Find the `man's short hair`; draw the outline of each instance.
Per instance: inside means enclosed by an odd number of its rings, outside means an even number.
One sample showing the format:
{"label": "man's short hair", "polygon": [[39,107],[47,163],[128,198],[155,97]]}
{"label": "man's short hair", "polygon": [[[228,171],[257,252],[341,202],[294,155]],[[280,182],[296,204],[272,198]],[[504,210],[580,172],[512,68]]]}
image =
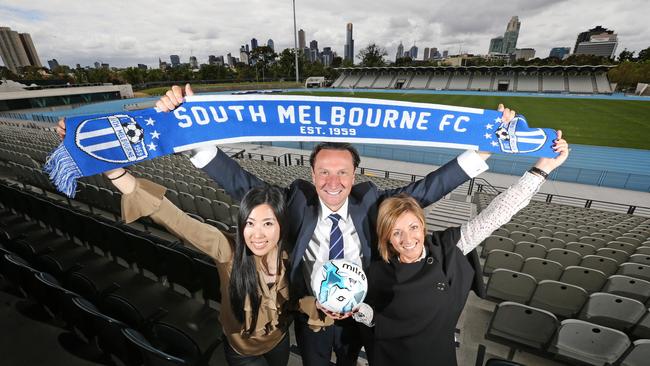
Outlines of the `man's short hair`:
{"label": "man's short hair", "polygon": [[310,156],[309,162],[312,169],[314,169],[315,160],[318,153],[322,150],[346,150],[350,152],[352,156],[353,161],[353,165],[355,169],[359,166],[360,161],[360,157],[358,151],[352,145],[348,143],[328,142],[321,142],[314,147]]}

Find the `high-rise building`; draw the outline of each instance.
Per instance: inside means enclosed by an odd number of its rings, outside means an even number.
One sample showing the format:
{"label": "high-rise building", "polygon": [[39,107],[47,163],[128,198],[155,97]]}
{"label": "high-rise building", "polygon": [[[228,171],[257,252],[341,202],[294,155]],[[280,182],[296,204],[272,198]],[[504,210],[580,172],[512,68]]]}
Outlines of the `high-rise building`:
{"label": "high-rise building", "polygon": [[515,60],[523,59],[526,60],[529,60],[535,57],[535,49],[531,48],[524,48],[518,49],[520,48],[516,49],[515,50],[514,54]]}
{"label": "high-rise building", "polygon": [[95,61],[97,62],[94,62],[94,68],[96,69],[100,69],[101,67],[101,63],[99,61]]}
{"label": "high-rise building", "polygon": [[490,41],[489,52],[487,53],[491,54],[495,54],[502,53],[503,47],[503,39],[505,39],[501,36],[497,36],[499,37],[492,38]]}
{"label": "high-rise building", "polygon": [[316,40],[312,40],[309,44],[309,48],[312,49],[318,50],[318,42]]}
{"label": "high-rise building", "polygon": [[613,58],[618,44],[617,35],[616,33],[605,32],[600,34],[591,35],[589,40],[579,43],[575,53],[577,55],[592,55],[604,57]]}
{"label": "high-rise building", "polygon": [[6,67],[10,70],[15,73],[19,72],[19,68],[27,66],[33,66],[42,67],[41,63],[38,57],[30,36],[26,33],[19,34],[8,27],[0,27],[0,54]]}
{"label": "high-rise building", "polygon": [[325,67],[329,67],[331,64],[333,60],[334,55],[331,49],[331,47],[324,47],[321,54],[321,62]]}
{"label": "high-rise building", "polygon": [[449,51],[448,50],[444,50],[442,56],[444,58],[448,58],[449,54]]}
{"label": "high-rise building", "polygon": [[570,47],[555,47],[550,50],[549,57],[553,57],[557,58],[561,60],[565,59],[569,56],[571,49]]}
{"label": "high-rise building", "polygon": [[409,53],[410,56],[413,60],[417,59],[418,55],[418,48],[415,44],[410,48]]}
{"label": "high-rise building", "polygon": [[614,31],[610,30],[607,29],[599,25],[594,28],[588,30],[588,31],[580,33],[578,36],[574,47],[573,52],[576,53],[578,48],[579,43],[584,42],[586,42],[590,40],[591,36],[605,33],[610,34],[614,34]]}
{"label": "high-rise building", "polygon": [[208,64],[212,65],[216,65],[223,66],[224,64],[224,57],[222,56],[209,55],[208,60]]}
{"label": "high-rise building", "polygon": [[193,69],[198,69],[199,67],[197,58],[194,56],[190,56],[189,61],[190,67]]}
{"label": "high-rise building", "polygon": [[146,64],[140,64],[140,62],[137,66],[138,69],[145,71],[149,68],[148,67]]}
{"label": "high-rise building", "polygon": [[436,47],[432,47],[430,51],[430,58],[437,59],[441,58],[441,56]]}
{"label": "high-rise building", "polygon": [[430,57],[430,49],[429,47],[425,47],[424,51],[423,60],[428,60]]}
{"label": "high-rise building", "polygon": [[511,54],[515,52],[516,47],[519,33],[520,29],[521,23],[518,18],[518,16],[513,16],[510,20],[507,26],[506,31],[503,38],[503,44],[502,53]]}
{"label": "high-rise building", "polygon": [[251,44],[251,50],[253,50],[258,47],[258,42],[256,38],[252,38],[250,42]]}
{"label": "high-rise building", "polygon": [[233,67],[235,65],[235,61],[230,52],[226,55],[227,61],[228,66]]}
{"label": "high-rise building", "polygon": [[404,47],[401,41],[397,48],[396,57],[396,62],[397,60],[397,59],[405,57],[404,56]]}
{"label": "high-rise building", "polygon": [[267,47],[269,47],[273,52],[275,51],[274,48],[274,41],[272,39],[268,39],[267,43]]}
{"label": "high-rise building", "polygon": [[240,62],[245,64],[249,64],[249,58],[248,45],[244,46],[242,45],[240,49]]}
{"label": "high-rise building", "polygon": [[349,22],[346,26],[346,43],[344,49],[345,50],[344,55],[344,60],[354,62],[354,49],[353,28],[353,24]]}
{"label": "high-rise building", "polygon": [[59,64],[57,60],[55,59],[51,59],[53,60],[47,60],[48,64],[50,70],[54,70],[55,68],[59,67]]}
{"label": "high-rise building", "polygon": [[170,59],[171,65],[172,67],[176,67],[180,66],[180,57],[177,55],[170,55]]}
{"label": "high-rise building", "polygon": [[304,50],[302,49],[306,48],[306,44],[305,33],[303,29],[300,29],[298,32],[298,46],[300,50]]}

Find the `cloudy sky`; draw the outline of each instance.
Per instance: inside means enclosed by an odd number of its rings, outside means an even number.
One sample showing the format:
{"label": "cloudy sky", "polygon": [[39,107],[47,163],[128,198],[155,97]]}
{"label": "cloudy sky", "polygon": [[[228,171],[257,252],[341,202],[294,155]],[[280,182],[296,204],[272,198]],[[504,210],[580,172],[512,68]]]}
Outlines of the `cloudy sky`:
{"label": "cloudy sky", "polygon": [[[56,58],[61,64],[85,66],[100,61],[117,67],[131,66],[141,63],[157,67],[159,58],[169,61],[169,54],[178,54],[185,63],[192,53],[204,64],[209,54],[224,55],[230,51],[236,57],[240,46],[255,38],[261,43],[273,38],[277,51],[293,46],[292,4],[290,0],[218,0],[214,1],[90,0],[2,0],[0,7],[0,26],[10,26],[14,31],[30,33],[42,63],[47,66],[46,59]],[[647,16],[650,12],[650,0],[452,0],[442,1],[420,0],[296,0],[297,26],[305,30],[307,41],[318,40],[319,48],[330,46],[342,57],[345,40],[345,27],[348,22],[354,23],[355,52],[373,42],[385,48],[392,60],[401,40],[407,49],[414,43],[420,48],[419,57],[423,54],[424,47],[434,47],[451,52],[487,53],[490,38],[502,35],[511,16],[519,16],[521,29],[517,46],[535,48],[538,56],[547,57],[551,47],[562,46],[573,47],[577,34],[598,25],[615,30],[619,38],[617,54],[625,48],[637,51],[650,46]]]}

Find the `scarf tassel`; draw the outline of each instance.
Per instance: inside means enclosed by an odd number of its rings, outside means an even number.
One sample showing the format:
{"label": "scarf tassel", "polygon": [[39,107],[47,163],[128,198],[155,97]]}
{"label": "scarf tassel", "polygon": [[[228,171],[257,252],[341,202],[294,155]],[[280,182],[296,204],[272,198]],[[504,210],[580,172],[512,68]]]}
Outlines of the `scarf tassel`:
{"label": "scarf tassel", "polygon": [[60,144],[48,157],[44,166],[44,172],[48,174],[56,189],[73,199],[76,193],[77,181],[75,181],[83,176],[81,171],[64,145],[65,144]]}

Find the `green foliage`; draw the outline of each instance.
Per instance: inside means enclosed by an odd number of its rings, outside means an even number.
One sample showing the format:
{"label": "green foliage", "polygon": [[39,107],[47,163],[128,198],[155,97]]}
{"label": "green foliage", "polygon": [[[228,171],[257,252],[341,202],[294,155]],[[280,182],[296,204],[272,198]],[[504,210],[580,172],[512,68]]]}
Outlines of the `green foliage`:
{"label": "green foliage", "polygon": [[384,66],[386,63],[384,59],[388,52],[374,43],[373,43],[359,51],[357,56],[361,61],[360,66],[369,67],[375,67]]}
{"label": "green foliage", "polygon": [[618,58],[619,62],[629,61],[633,61],[634,57],[634,51],[631,52],[626,49],[625,49],[620,53]]}

